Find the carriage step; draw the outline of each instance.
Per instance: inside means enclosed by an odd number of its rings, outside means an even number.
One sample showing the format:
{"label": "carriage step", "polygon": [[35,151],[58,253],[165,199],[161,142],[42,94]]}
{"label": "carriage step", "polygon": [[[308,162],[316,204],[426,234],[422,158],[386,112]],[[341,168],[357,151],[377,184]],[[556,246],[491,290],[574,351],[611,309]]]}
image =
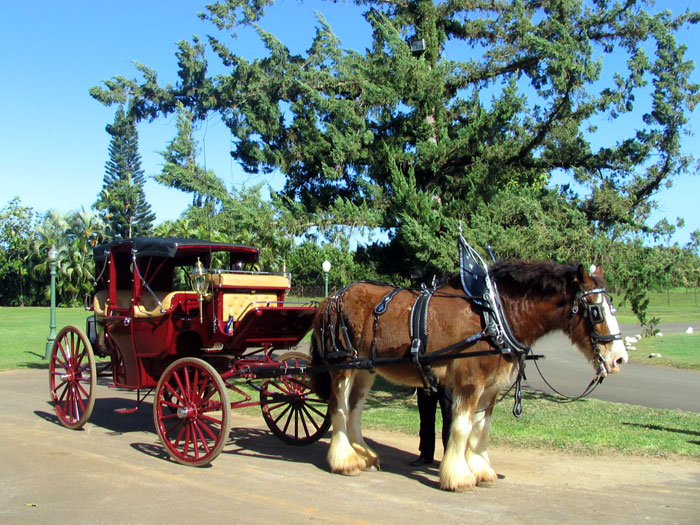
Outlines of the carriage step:
{"label": "carriage step", "polygon": [[114,412],[122,415],[131,414],[137,411],[139,407],[137,406],[138,407],[126,408],[122,408],[114,409]]}

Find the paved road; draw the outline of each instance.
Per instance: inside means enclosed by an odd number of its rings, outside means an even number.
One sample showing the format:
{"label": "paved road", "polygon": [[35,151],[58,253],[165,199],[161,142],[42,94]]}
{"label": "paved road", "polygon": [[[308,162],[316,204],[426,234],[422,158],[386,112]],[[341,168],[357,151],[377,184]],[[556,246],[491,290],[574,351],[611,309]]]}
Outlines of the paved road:
{"label": "paved road", "polygon": [[494,487],[460,495],[437,490],[437,469],[412,469],[407,465],[417,451],[418,437],[372,431],[365,433],[381,457],[383,470],[350,478],[329,473],[326,465],[327,439],[307,447],[286,447],[267,430],[261,417],[245,417],[234,412],[230,441],[210,468],[195,469],[175,464],[166,457],[153,430],[150,402],[145,402],[140,411],[129,415],[115,415],[112,410],[132,403],[135,393],[108,389],[101,379],[93,416],[82,431],[70,431],[58,425],[48,400],[48,378],[44,370],[19,370],[0,374],[0,523],[44,524],[149,523],[215,523],[227,521],[244,524],[351,523],[376,524],[436,523],[455,524],[515,524],[666,523],[696,524],[700,515],[700,461],[572,455],[533,450],[491,449],[490,454],[498,472],[505,476]]}
{"label": "paved road", "polygon": [[[700,372],[627,363],[619,374],[610,376],[592,393],[591,397],[612,401],[658,408],[680,409],[688,411],[700,412]],[[579,395],[585,388],[593,375],[593,369],[580,352],[572,346],[565,335],[558,333],[543,338],[535,345],[534,352],[547,355],[546,359],[538,361],[537,365],[548,382],[563,394],[571,396]],[[526,369],[528,381],[525,386],[545,392],[551,392],[550,388],[543,382],[534,364],[529,362]],[[666,333],[683,331],[690,325],[696,331],[700,330],[700,323],[667,323],[660,328]],[[621,327],[624,336],[639,334],[639,328],[630,324]]]}

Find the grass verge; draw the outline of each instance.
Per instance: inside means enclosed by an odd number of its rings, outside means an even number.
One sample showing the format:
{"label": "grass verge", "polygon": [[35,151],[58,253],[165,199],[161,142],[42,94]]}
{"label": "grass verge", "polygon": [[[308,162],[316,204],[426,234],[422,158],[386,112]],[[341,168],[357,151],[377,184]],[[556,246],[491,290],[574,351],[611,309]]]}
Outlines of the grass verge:
{"label": "grass verge", "polygon": [[[700,333],[687,334],[683,333],[668,333],[660,337],[651,337],[643,338],[635,344],[636,350],[629,350],[630,361],[642,364],[668,366],[676,368],[700,371]],[[661,357],[649,358],[652,353],[661,355]]]}
{"label": "grass verge", "polygon": [[[0,307],[0,370],[22,367],[33,368],[48,368],[48,362],[44,357],[49,329],[50,308],[46,307],[32,307],[16,308]],[[56,315],[57,332],[67,325],[74,325],[83,330],[89,313],[83,308],[58,308]]]}
{"label": "grass verge", "polygon": [[[700,289],[675,288],[667,291],[649,293],[649,305],[647,313],[647,319],[657,318],[662,322],[700,322]],[[620,323],[627,324],[637,324],[638,320],[629,307],[629,304],[623,304],[622,297],[613,297],[618,308],[617,318]]]}
{"label": "grass verge", "polygon": [[[513,398],[510,394],[495,407],[491,432],[491,443],[495,445],[559,450],[577,454],[617,454],[664,457],[678,456],[700,459],[700,414],[675,410],[654,409],[590,399],[567,403],[563,397],[536,392],[524,392],[522,418],[512,416]],[[419,419],[413,390],[391,384],[378,377],[375,387],[368,398],[363,418],[363,427],[408,433],[418,435]],[[438,436],[441,425],[438,409]]]}

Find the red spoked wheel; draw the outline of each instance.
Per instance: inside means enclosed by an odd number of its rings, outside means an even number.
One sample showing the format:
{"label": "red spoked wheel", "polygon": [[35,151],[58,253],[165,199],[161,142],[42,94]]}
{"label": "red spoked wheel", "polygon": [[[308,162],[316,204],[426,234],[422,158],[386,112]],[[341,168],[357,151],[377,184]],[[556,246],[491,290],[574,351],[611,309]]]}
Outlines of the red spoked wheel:
{"label": "red spoked wheel", "polygon": [[161,376],[156,388],[153,413],[156,430],[168,454],[176,461],[182,464],[192,466],[202,466],[211,463],[220,453],[226,443],[229,433],[231,421],[231,409],[227,389],[221,377],[211,365],[200,359],[194,358],[183,358],[172,363]]}
{"label": "red spoked wheel", "polygon": [[92,347],[87,337],[79,328],[72,326],[67,326],[60,331],[55,340],[51,351],[49,369],[50,392],[53,405],[60,423],[64,426],[71,429],[79,429],[86,423],[90,416],[94,407],[96,383],[96,375],[95,361]]}
{"label": "red spoked wheel", "polygon": [[[265,381],[262,385],[260,393],[260,401],[263,418],[270,429],[276,436],[287,443],[294,445],[305,445],[313,443],[322,437],[329,429],[331,421],[328,411],[327,403],[315,394],[309,386],[307,377],[302,375],[284,375],[278,378]],[[283,362],[292,367],[304,366],[309,364],[309,356],[301,352],[291,351],[281,355],[278,361]]]}

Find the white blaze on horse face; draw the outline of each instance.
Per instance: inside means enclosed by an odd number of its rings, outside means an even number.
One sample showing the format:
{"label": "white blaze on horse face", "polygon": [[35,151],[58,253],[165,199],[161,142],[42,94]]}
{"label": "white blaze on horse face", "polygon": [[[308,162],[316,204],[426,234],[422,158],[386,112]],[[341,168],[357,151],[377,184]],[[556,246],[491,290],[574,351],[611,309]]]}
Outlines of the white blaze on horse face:
{"label": "white blaze on horse face", "polygon": [[[605,357],[606,363],[606,368],[608,373],[615,373],[620,371],[622,365],[628,362],[629,357],[623,342],[620,338],[611,342],[607,353]],[[607,297],[603,295],[602,300],[602,305],[604,310],[606,323],[610,334],[621,334],[619,324],[610,306],[610,302]]]}

